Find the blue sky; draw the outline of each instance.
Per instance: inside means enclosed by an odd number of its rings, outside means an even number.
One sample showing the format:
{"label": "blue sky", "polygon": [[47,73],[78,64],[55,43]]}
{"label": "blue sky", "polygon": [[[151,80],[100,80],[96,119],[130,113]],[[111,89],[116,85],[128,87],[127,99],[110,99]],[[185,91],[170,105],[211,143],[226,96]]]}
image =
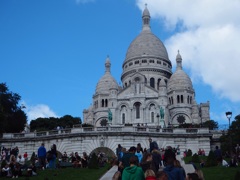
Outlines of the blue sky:
{"label": "blue sky", "polygon": [[193,2],[189,0],[178,1],[174,0],[123,0],[119,1],[109,0],[0,0],[0,82],[6,82],[10,90],[19,94],[22,98],[21,103],[26,106],[25,112],[30,120],[40,117],[49,117],[53,116],[60,117],[68,114],[77,117],[82,117],[82,111],[90,106],[97,82],[105,72],[104,64],[108,54],[112,63],[111,72],[119,84],[122,71],[122,66],[128,47],[133,39],[140,33],[142,25],[141,19],[142,11],[146,2],[151,15],[151,31],[164,42],[173,65],[173,73],[175,69],[175,58],[179,49],[182,56],[184,70],[188,73],[192,80],[196,94],[197,103],[210,101],[211,118],[221,124],[228,124],[225,111],[233,111],[233,118],[240,113],[240,80],[238,72],[240,68],[240,24],[239,20],[240,14],[234,12],[240,12],[240,2],[236,0],[229,1],[225,0],[197,0]]}

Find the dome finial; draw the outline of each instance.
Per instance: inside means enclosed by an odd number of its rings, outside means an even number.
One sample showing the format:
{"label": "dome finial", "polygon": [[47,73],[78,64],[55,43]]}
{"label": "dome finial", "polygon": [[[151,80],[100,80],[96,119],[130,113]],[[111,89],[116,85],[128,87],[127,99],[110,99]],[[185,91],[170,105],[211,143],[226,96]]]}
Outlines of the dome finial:
{"label": "dome finial", "polygon": [[145,4],[145,8],[142,15],[143,29],[141,30],[145,31],[148,30],[146,31],[150,31],[150,14],[147,7],[147,4]]}
{"label": "dome finial", "polygon": [[105,62],[105,72],[110,72],[110,69],[111,65],[109,56],[108,54]]}
{"label": "dome finial", "polygon": [[177,69],[178,71],[178,69],[182,69],[182,58],[180,54],[180,52],[178,49],[178,53],[176,57]]}

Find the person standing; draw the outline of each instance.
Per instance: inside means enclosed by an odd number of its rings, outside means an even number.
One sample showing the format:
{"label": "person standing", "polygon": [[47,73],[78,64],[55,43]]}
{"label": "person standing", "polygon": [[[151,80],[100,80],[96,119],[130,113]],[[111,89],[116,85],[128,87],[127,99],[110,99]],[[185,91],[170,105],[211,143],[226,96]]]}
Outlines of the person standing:
{"label": "person standing", "polygon": [[153,142],[151,138],[149,138],[149,143],[150,153],[151,153],[154,147],[154,146]]}
{"label": "person standing", "polygon": [[49,168],[54,168],[55,169],[56,168],[56,164],[57,152],[56,146],[57,145],[53,144],[50,151],[52,157],[51,158],[49,162]]}
{"label": "person standing", "polygon": [[174,166],[174,160],[176,160],[175,154],[171,148],[170,148],[166,150],[164,156],[166,164],[165,168],[163,170],[167,175],[168,176],[168,180],[184,180],[185,178],[184,173],[181,169]]}
{"label": "person standing", "polygon": [[118,147],[116,149],[116,155],[118,159],[118,161],[120,161],[122,157],[123,153],[122,155],[122,148],[121,144],[118,144]]}
{"label": "person standing", "polygon": [[142,152],[138,146],[137,149],[135,153],[135,154],[138,158],[140,164],[141,163],[143,155]]}
{"label": "person standing", "polygon": [[124,154],[122,158],[121,159],[119,166],[121,167],[123,164],[123,168],[129,167],[130,165],[130,158],[133,156],[137,158],[138,161],[138,157],[135,155],[136,149],[137,148],[133,146],[131,147],[130,147],[129,151],[125,153]]}
{"label": "person standing", "polygon": [[131,156],[129,161],[130,165],[131,166],[127,167],[123,170],[122,179],[123,180],[144,180],[145,178],[144,172],[143,172],[142,168],[138,166],[138,158],[135,156]]}
{"label": "person standing", "polygon": [[28,155],[26,151],[23,156],[23,157],[25,161],[26,162],[28,158]]}
{"label": "person standing", "polygon": [[[46,168],[46,152],[47,154],[46,149],[44,146],[44,143],[42,143],[40,147],[38,149],[38,157],[40,165],[43,170]],[[33,163],[35,163],[34,161]]]}
{"label": "person standing", "polygon": [[156,148],[154,147],[151,153],[152,153],[152,155],[153,163],[155,167],[154,166],[155,173],[157,173],[159,169],[160,166],[162,166],[162,161],[161,163],[162,160],[160,151]]}

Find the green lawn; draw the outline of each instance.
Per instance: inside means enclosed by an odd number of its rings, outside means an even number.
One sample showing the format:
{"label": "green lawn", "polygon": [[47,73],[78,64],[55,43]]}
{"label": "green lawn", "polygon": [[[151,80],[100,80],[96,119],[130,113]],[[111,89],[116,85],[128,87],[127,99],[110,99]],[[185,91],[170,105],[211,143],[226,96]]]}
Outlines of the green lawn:
{"label": "green lawn", "polygon": [[[199,164],[200,163],[193,163],[197,166],[196,167],[202,170],[205,178],[205,180],[234,180],[235,176],[238,170],[240,174],[240,165],[237,167],[236,168],[232,167],[223,167],[219,165],[220,166],[209,167],[205,167],[201,168]],[[188,157],[184,158],[185,163],[189,163],[191,161],[192,157]],[[202,158],[205,162],[207,160],[207,156],[199,156],[200,161]],[[240,179],[240,176],[237,178]],[[228,158],[227,161],[229,160]]]}
{"label": "green lawn", "polygon": [[[43,171],[44,170],[38,170],[38,174],[37,176],[29,177],[21,177],[17,179],[28,180],[26,179],[33,180],[84,180],[89,180],[89,179],[93,180],[97,180],[109,169],[110,165],[106,165],[105,167],[97,169],[91,169],[85,168],[87,169],[79,168],[72,168],[72,167],[53,170],[48,169]],[[234,180],[234,178],[238,170],[240,173],[240,166],[236,168],[224,167],[218,166],[214,166],[216,167],[207,167],[201,168],[204,174],[205,180]],[[4,178],[0,177],[0,179],[10,179],[8,178]],[[188,162],[189,158],[185,161]],[[196,164],[199,168],[200,168],[198,164]],[[239,178],[237,179],[240,179],[240,175]]]}
{"label": "green lawn", "polygon": [[[236,173],[238,170],[240,173],[240,167],[235,168],[225,167],[218,166],[214,167],[202,168],[202,170],[204,174],[205,180],[234,180]],[[240,179],[240,177],[237,178]]]}
{"label": "green lawn", "polygon": [[[27,177],[20,177],[17,179],[28,180],[26,179],[33,180],[76,180],[97,180],[109,169],[109,165],[106,165],[105,167],[97,169],[79,168],[71,168],[73,167],[59,169],[53,170],[49,169],[43,170],[39,170],[37,171],[38,175],[37,176]],[[8,178],[1,178],[0,176],[0,179],[10,179]]]}

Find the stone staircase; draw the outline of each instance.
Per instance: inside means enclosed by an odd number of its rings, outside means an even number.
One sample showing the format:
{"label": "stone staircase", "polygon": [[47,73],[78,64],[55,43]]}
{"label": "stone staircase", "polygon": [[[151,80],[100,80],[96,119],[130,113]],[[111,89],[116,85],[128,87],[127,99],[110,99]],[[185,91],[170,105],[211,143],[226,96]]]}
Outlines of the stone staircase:
{"label": "stone staircase", "polygon": [[184,159],[183,161],[183,156],[179,155],[176,156],[177,161],[178,159],[181,165],[184,169],[186,173],[186,174],[195,172],[195,169],[193,165],[191,164],[185,164]]}
{"label": "stone staircase", "polygon": [[[187,175],[187,173],[191,173],[195,172],[195,170],[192,164],[185,164],[184,159],[183,161],[183,156],[179,155],[176,156],[177,161],[178,159],[181,165],[184,169],[186,173]],[[117,166],[114,166],[99,179],[101,180],[111,180],[114,174],[117,172],[118,168]]]}

